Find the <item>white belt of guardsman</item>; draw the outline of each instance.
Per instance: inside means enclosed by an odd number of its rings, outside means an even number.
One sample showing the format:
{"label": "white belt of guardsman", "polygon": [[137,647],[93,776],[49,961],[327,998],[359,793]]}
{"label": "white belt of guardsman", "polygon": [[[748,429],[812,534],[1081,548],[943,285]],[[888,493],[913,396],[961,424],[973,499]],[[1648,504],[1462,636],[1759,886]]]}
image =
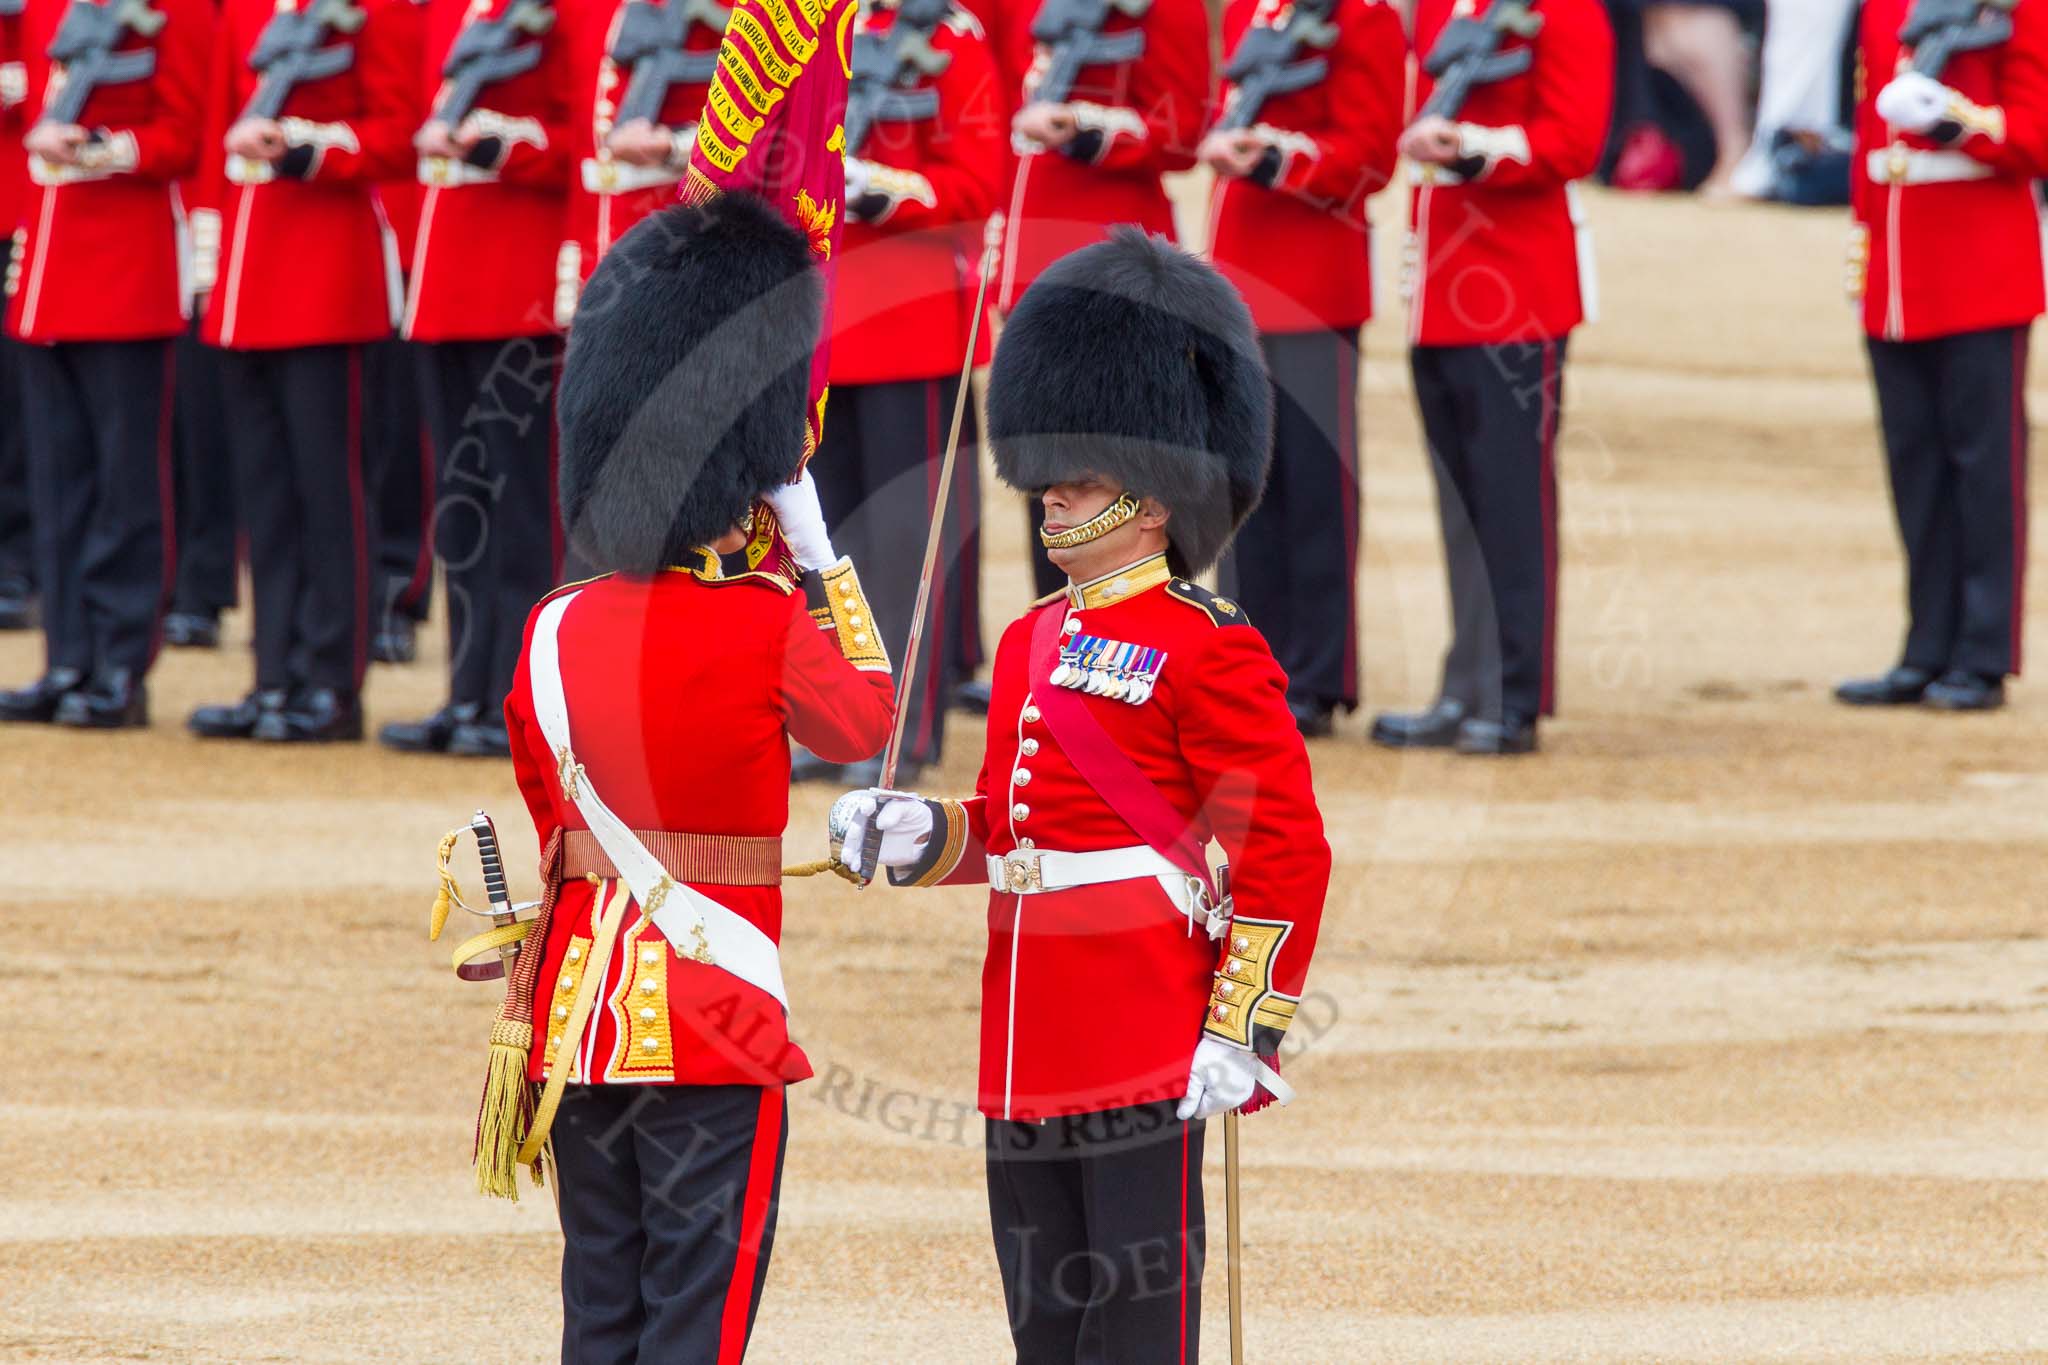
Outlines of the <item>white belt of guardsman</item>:
{"label": "white belt of guardsman", "polygon": [[663,864],[593,790],[587,771],[575,761],[560,665],[558,633],[562,617],[580,594],[580,590],[548,600],[535,619],[528,659],[530,684],[536,719],[557,760],[565,794],[577,805],[599,847],[649,918],[681,955],[720,969],[763,990],[788,1009],[777,944],[750,921],[684,882],[674,881]]}
{"label": "white belt of guardsman", "polygon": [[1989,178],[1995,174],[1991,166],[1960,151],[1914,149],[1895,146],[1873,149],[1867,153],[1866,168],[1869,179],[1878,184],[1914,185],[1972,181]]}
{"label": "white belt of guardsman", "polygon": [[618,195],[653,188],[677,185],[681,178],[681,171],[663,166],[641,166],[619,161],[585,158],[581,164],[581,183],[586,192],[599,195]]}
{"label": "white belt of guardsman", "polygon": [[1150,846],[1140,846],[1085,852],[1069,852],[1023,847],[1003,856],[989,855],[986,859],[989,883],[994,891],[1025,895],[1073,889],[1078,887],[1153,878],[1192,927],[1200,918],[1210,939],[1221,938],[1229,922],[1229,907],[1212,904],[1208,889],[1200,879],[1184,873],[1170,860]]}

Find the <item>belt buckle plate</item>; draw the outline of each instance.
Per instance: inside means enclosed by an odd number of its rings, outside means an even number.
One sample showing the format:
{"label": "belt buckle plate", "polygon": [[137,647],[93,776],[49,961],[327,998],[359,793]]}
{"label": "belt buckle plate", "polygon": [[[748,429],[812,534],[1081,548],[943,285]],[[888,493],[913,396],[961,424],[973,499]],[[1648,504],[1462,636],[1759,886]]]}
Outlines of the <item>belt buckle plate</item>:
{"label": "belt buckle plate", "polygon": [[1037,853],[1023,854],[1014,852],[1005,856],[1003,860],[1005,884],[1010,893],[1021,894],[1043,891],[1042,869]]}

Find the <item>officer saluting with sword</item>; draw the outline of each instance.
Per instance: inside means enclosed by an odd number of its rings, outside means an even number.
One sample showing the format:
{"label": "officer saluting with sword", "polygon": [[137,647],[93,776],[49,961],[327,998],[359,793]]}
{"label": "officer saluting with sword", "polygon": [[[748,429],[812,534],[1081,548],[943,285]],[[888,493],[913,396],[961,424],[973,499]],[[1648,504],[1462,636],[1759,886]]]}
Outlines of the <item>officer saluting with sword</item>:
{"label": "officer saluting with sword", "polygon": [[[1037,1363],[1106,1359],[1126,1365],[1197,1360],[1205,1228],[1200,1177],[1205,1120],[1286,1092],[1274,1069],[1313,950],[1331,865],[1303,744],[1286,704],[1284,675],[1238,605],[1195,586],[1258,499],[1270,453],[1270,394],[1251,317],[1216,272],[1160,240],[1126,227],[1048,267],[1016,305],[996,352],[989,390],[989,432],[1000,477],[1042,503],[1041,541],[1071,581],[1008,628],[996,654],[985,761],[976,793],[966,800],[928,799],[878,787],[842,799],[842,859],[860,875],[885,867],[895,885],[988,884],[991,933],[983,980],[980,1107],[987,1119],[987,1175],[992,1224],[1018,1358]],[[1212,838],[1224,845],[1235,875],[1213,877],[1204,852]]]}

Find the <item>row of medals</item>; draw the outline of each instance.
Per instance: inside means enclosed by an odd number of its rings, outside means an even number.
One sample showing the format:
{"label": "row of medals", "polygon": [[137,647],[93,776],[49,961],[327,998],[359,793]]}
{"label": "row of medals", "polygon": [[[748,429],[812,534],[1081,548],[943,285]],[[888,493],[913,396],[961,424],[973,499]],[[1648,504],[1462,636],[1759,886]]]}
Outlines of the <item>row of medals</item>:
{"label": "row of medals", "polygon": [[1165,651],[1121,643],[1101,637],[1079,636],[1061,652],[1060,662],[1050,675],[1051,684],[1137,705],[1149,700],[1166,658]]}

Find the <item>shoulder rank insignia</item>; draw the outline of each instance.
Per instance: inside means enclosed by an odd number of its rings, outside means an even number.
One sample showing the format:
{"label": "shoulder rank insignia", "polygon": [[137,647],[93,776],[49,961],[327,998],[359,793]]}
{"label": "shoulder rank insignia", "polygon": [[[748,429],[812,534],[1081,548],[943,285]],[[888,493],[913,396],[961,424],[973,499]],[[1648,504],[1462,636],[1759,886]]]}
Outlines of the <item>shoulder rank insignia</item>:
{"label": "shoulder rank insignia", "polygon": [[1250,625],[1249,618],[1243,607],[1233,600],[1217,595],[1188,580],[1174,578],[1166,587],[1170,596],[1200,610],[1217,626]]}
{"label": "shoulder rank insignia", "polygon": [[1107,638],[1081,634],[1070,637],[1060,650],[1060,661],[1050,674],[1050,681],[1057,686],[1140,705],[1151,698],[1167,657],[1164,650],[1115,641]]}

